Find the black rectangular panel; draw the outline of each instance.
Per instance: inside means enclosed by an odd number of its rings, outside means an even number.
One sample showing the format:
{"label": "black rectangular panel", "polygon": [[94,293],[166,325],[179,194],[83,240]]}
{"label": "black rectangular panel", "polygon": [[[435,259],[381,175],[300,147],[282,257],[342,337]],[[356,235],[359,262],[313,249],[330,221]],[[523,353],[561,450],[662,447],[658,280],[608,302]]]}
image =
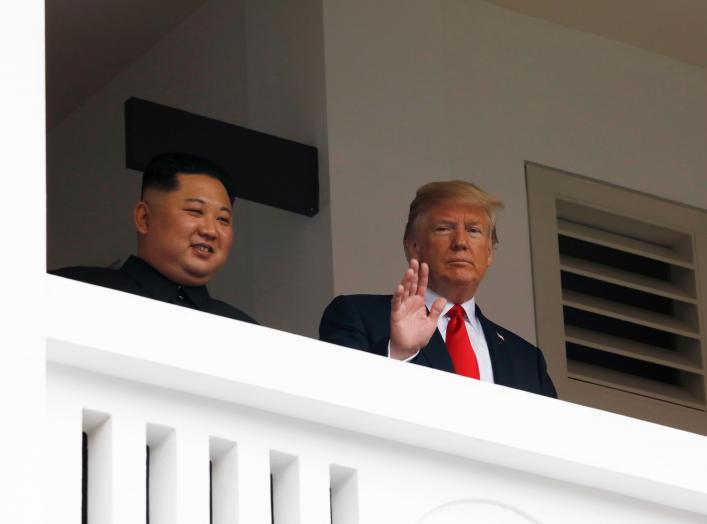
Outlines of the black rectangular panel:
{"label": "black rectangular panel", "polygon": [[237,197],[309,216],[315,215],[319,209],[318,157],[316,148],[242,127],[133,97],[125,101],[126,163],[128,168],[142,171],[152,157],[162,153],[181,152],[205,157],[228,171],[233,179]]}

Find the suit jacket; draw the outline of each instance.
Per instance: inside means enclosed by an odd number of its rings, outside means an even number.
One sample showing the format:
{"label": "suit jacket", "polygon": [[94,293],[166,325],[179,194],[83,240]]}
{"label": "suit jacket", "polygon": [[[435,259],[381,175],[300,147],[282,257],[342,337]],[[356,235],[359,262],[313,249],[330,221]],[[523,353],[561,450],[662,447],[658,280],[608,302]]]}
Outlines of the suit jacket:
{"label": "suit jacket", "polygon": [[257,324],[254,319],[242,311],[224,302],[212,298],[209,294],[206,286],[181,286],[173,282],[163,275],[142,259],[135,256],[130,256],[119,270],[95,267],[74,267],[64,268],[49,272],[52,274],[133,294],[175,304],[242,321]]}
{"label": "suit jacket", "polygon": [[[324,311],[319,328],[320,340],[384,356],[388,354],[391,295],[343,295],[335,298]],[[547,372],[545,360],[540,350],[517,335],[487,319],[477,306],[476,314],[480,322],[488,345],[494,376],[494,383],[556,398],[557,394],[551,379]],[[412,360],[413,363],[453,373],[455,369],[440,331],[436,330],[430,341]]]}

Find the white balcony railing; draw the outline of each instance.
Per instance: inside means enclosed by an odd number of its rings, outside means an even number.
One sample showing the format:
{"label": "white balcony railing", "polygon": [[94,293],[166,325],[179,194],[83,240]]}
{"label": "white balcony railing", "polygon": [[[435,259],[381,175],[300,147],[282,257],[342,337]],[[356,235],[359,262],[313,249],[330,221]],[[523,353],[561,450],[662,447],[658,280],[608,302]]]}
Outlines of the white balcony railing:
{"label": "white balcony railing", "polygon": [[271,522],[271,474],[275,524],[425,523],[432,524],[467,522],[519,523],[636,522],[644,523],[703,522],[707,519],[707,438],[697,435],[325,344],[308,339],[47,275],[47,377],[49,456],[48,514],[52,522],[81,522],[82,430],[88,434],[88,514],[90,524],[144,522],[146,510],[146,445],[150,445],[150,524],[209,522],[209,461],[213,466],[213,523],[265,524]]}

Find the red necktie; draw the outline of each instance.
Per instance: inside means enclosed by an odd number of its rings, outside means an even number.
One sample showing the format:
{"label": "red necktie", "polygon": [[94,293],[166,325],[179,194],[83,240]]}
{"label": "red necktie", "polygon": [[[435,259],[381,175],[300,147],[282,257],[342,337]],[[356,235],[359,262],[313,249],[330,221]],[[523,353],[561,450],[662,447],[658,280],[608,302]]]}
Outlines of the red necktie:
{"label": "red necktie", "polygon": [[468,335],[465,324],[465,313],[461,305],[455,304],[447,314],[449,321],[446,332],[446,344],[454,366],[456,373],[462,375],[472,378],[479,379],[480,375],[477,359]]}

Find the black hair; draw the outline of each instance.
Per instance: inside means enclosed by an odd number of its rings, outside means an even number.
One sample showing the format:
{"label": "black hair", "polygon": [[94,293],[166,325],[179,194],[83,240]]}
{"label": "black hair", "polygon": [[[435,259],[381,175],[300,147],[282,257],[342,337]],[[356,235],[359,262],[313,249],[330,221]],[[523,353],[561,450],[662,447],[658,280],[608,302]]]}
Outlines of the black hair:
{"label": "black hair", "polygon": [[218,180],[222,183],[228,194],[231,204],[233,204],[235,193],[232,179],[227,172],[212,162],[204,158],[184,153],[165,153],[154,157],[148,164],[143,173],[141,195],[144,196],[145,190],[150,188],[166,192],[176,191],[179,187],[177,174],[203,174]]}

